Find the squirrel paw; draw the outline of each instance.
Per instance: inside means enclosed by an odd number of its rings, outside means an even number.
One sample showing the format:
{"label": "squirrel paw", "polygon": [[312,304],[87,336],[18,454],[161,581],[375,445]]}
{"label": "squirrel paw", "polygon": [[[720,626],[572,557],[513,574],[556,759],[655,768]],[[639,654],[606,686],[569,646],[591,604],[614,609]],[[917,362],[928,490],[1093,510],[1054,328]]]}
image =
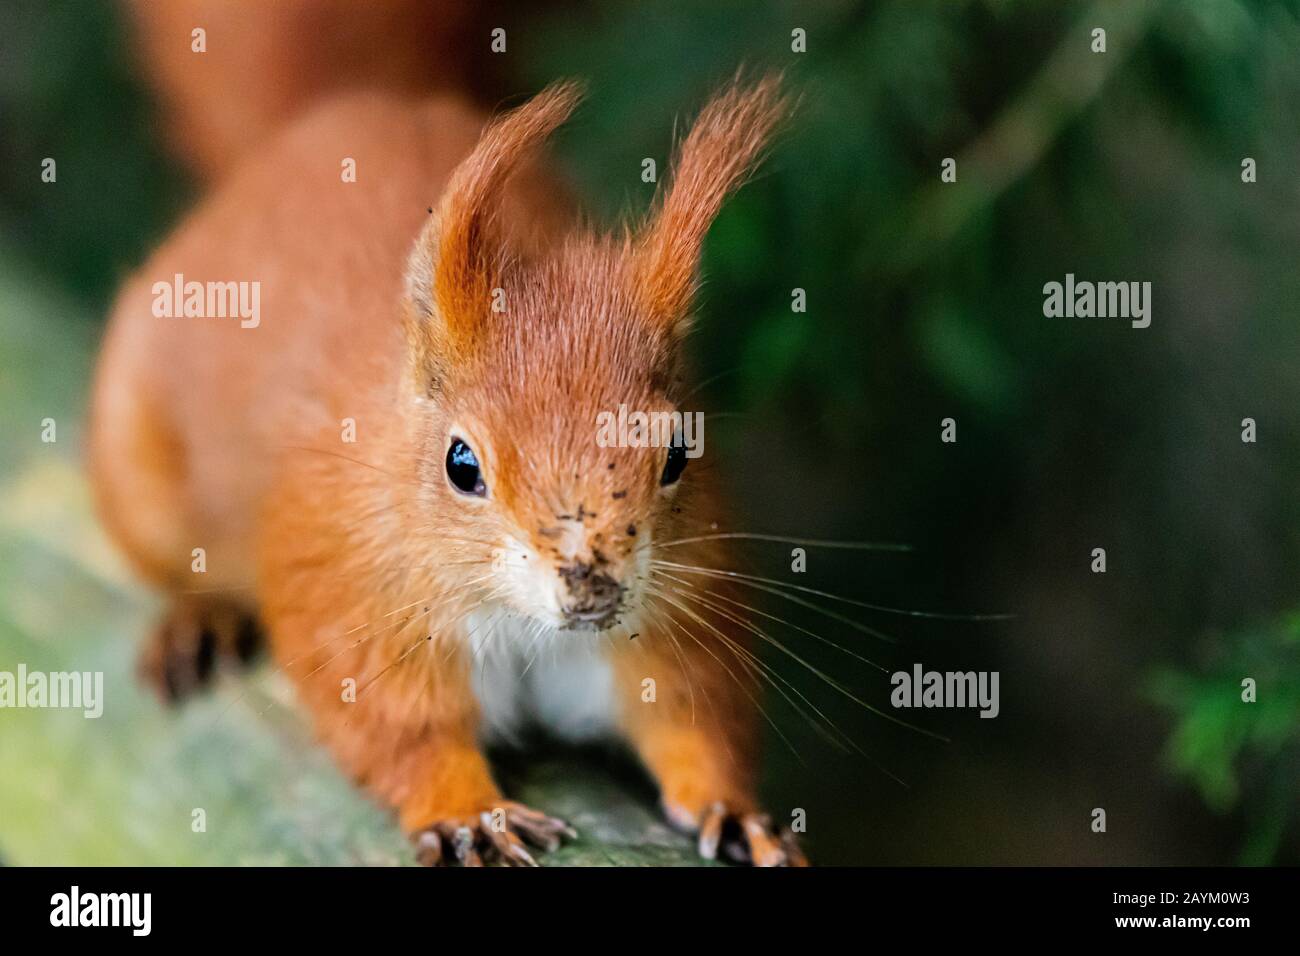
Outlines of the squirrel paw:
{"label": "squirrel paw", "polygon": [[209,682],[220,658],[231,658],[246,664],[252,659],[261,643],[261,633],[256,621],[248,614],[230,605],[180,602],[171,607],[146,641],[138,661],[138,672],[145,683],[155,688],[166,703],[175,703]]}
{"label": "squirrel paw", "polygon": [[484,810],[476,817],[438,821],[412,834],[419,864],[430,866],[482,866],[489,863],[510,866],[538,866],[524,843],[548,852],[559,848],[563,838],[574,839],[578,834],[569,824],[513,801],[501,801],[498,805]]}
{"label": "squirrel paw", "polygon": [[720,850],[724,857],[734,862],[761,867],[802,867],[809,865],[789,828],[776,829],[767,814],[737,811],[721,802],[716,802],[704,810],[700,819],[698,835],[698,853],[709,860],[717,859]]}

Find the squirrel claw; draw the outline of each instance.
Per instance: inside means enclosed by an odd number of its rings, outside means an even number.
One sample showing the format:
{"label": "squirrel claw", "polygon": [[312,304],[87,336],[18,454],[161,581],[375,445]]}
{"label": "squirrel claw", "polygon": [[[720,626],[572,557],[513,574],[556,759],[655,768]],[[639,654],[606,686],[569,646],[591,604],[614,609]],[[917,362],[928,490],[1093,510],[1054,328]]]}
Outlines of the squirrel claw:
{"label": "squirrel claw", "polygon": [[166,704],[176,704],[194,692],[210,684],[219,664],[226,660],[247,664],[252,660],[262,640],[258,624],[251,615],[233,606],[221,603],[177,602],[164,615],[144,645],[137,663],[137,671],[143,681],[154,688]]}
{"label": "squirrel claw", "polygon": [[563,820],[546,815],[514,801],[502,801],[499,805],[482,811],[476,818],[446,820],[434,823],[412,835],[418,863],[427,866],[482,866],[490,864],[509,866],[539,866],[525,844],[550,852],[559,847],[563,838],[574,839],[578,833]]}
{"label": "squirrel claw", "polygon": [[720,851],[733,862],[762,867],[801,867],[809,865],[793,834],[788,828],[776,829],[766,814],[737,812],[719,801],[706,809],[702,816],[698,837],[698,852],[705,859],[716,859]]}

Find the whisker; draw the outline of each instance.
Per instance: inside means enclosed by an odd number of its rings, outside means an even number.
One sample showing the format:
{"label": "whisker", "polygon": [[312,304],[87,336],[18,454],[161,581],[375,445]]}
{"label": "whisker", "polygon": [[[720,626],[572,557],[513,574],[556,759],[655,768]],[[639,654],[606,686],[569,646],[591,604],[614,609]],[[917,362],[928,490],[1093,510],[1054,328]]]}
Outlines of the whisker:
{"label": "whisker", "polygon": [[419,484],[408,477],[400,476],[386,469],[368,462],[349,456],[335,450],[305,446],[283,444],[275,446],[282,450],[308,452],[329,456],[370,469],[404,483]]}
{"label": "whisker", "polygon": [[[429,598],[411,603],[320,643],[282,664],[272,661],[272,672],[289,673],[291,668],[300,661],[349,636],[357,631],[410,608],[430,601],[432,605],[423,612],[429,614],[456,599],[463,596],[463,592],[491,575],[484,576],[466,583],[439,602]],[[299,679],[306,682],[339,658],[377,636],[383,632],[374,632],[361,637],[333,655]],[[234,707],[248,696],[251,688],[246,684],[237,696],[230,700],[218,714],[211,726],[215,728],[229,713]],[[259,720],[276,704],[275,698],[271,698],[269,702],[257,712],[256,716]],[[408,617],[398,622],[397,628],[404,626],[412,618]]]}
{"label": "whisker", "polygon": [[473,632],[478,629],[479,623],[475,623],[466,637],[471,643],[471,658],[478,658],[480,663],[479,680],[479,687],[483,689],[487,660],[487,654],[482,652],[495,629],[499,614],[498,610],[494,609],[489,612],[487,620],[488,628],[481,644],[474,644],[473,639]]}
{"label": "whisker", "polygon": [[664,548],[678,546],[684,544],[729,539],[752,540],[831,549],[894,552],[912,552],[912,546],[897,543],[798,538],[772,534],[741,532],[720,532],[713,534],[693,536],[665,542],[650,542],[641,547],[654,546]]}
{"label": "whisker", "polygon": [[[696,725],[694,698],[694,692],[688,668],[685,664],[685,649],[672,633],[666,630],[661,632],[669,639],[679,660],[679,666],[683,668],[683,673],[687,680],[692,702],[692,726]],[[699,644],[701,643],[679,622],[675,620],[670,612],[664,612],[662,607],[656,607],[656,631],[661,620],[658,616],[661,611],[670,623]],[[703,695],[704,700],[716,726],[721,724],[713,699],[705,688]],[[725,735],[719,735],[719,739],[732,765],[736,765],[736,757]],[[729,674],[733,681],[736,680],[733,674]]]}
{"label": "whisker", "polygon": [[[940,741],[950,742],[941,735],[909,723],[865,701],[840,682],[836,680],[788,648],[782,643],[751,623],[738,621],[758,636],[806,668],[844,696],[858,704],[870,712],[889,721]],[[693,596],[683,595],[683,599],[689,599]],[[697,595],[694,599],[699,602]]]}
{"label": "whisker", "polygon": [[[673,635],[669,634],[672,647],[682,674],[686,680],[691,704],[692,726],[696,725],[696,708],[693,682],[686,667],[680,644]],[[651,586],[647,586],[647,594],[656,596],[659,592]]]}
{"label": "whisker", "polygon": [[[888,673],[888,669],[873,661],[796,623],[784,619],[714,591],[707,591],[712,597],[722,600],[746,610],[800,631],[854,658],[875,668],[883,673]],[[693,583],[669,574],[670,573],[653,568],[652,573],[658,574],[695,591],[698,587]]]}
{"label": "whisker", "polygon": [[544,625],[539,621],[535,620],[526,635],[531,638],[529,647],[533,651],[525,667],[520,675],[520,679],[526,676],[540,653],[540,643]]}
{"label": "whisker", "polygon": [[[357,689],[357,696],[352,713],[344,724],[345,727],[350,724],[356,713],[356,709],[363,701],[363,692],[370,689],[380,680],[409,657],[420,646],[432,640],[432,635],[422,634],[417,640],[400,655],[383,668],[379,673]],[[468,611],[456,618],[452,625],[457,624],[470,612]],[[490,593],[495,596],[497,592],[495,591]],[[463,597],[463,589],[460,593]]]}
{"label": "whisker", "polygon": [[842,741],[838,739],[795,702],[776,681],[781,681],[819,715],[833,731],[849,742],[853,749],[862,752],[860,748],[824,714],[811,703],[803,693],[782,675],[756,655],[738,642],[722,635],[723,642],[756,682],[761,686],[760,677],[780,693],[797,713],[806,720],[815,731],[839,750],[849,750]]}
{"label": "whisker", "polygon": [[[726,672],[750,700],[800,763],[805,763],[802,756],[780,728],[749,690],[735,675],[731,668],[723,662],[698,638],[683,627],[682,630],[714,659]],[[717,629],[693,611],[661,592],[658,596],[660,600],[666,601],[718,634]],[[674,621],[681,628],[680,623],[670,616],[669,619]]]}
{"label": "whisker", "polygon": [[382,669],[379,674],[357,689],[357,703],[361,702],[362,694],[376,683],[386,674],[406,659],[418,647],[432,638],[426,635],[421,635],[408,649]]}
{"label": "whisker", "polygon": [[700,382],[683,395],[681,401],[677,404],[681,405],[709,386],[741,370],[739,366],[735,368],[729,369],[709,377]]}
{"label": "whisker", "polygon": [[816,612],[887,643],[897,643],[895,638],[875,628],[791,594],[774,587],[763,584],[738,576],[734,573],[694,567],[656,560],[652,560],[652,564],[665,566],[709,577],[733,580],[740,584],[775,595]]}
{"label": "whisker", "polygon": [[[417,570],[449,568],[475,565],[482,566],[488,562],[478,559],[467,559],[456,561],[443,561],[406,565],[383,565],[381,571],[388,573],[395,572],[405,572]],[[257,585],[253,583],[239,585],[230,584],[209,588],[176,589],[173,593],[185,595],[198,595],[219,594],[236,591],[256,591]],[[491,542],[468,539],[461,539],[441,537],[440,542],[451,541],[461,543],[491,546]],[[355,573],[350,571],[346,571],[331,575],[316,574],[317,578],[353,578]]]}
{"label": "whisker", "polygon": [[783,581],[729,570],[705,568],[660,560],[655,563],[672,566],[684,571],[706,572],[749,581],[755,581],[799,591],[875,611],[911,617],[953,621],[1002,621],[1014,619],[1014,615],[1006,614],[964,614],[910,610],[870,603]]}

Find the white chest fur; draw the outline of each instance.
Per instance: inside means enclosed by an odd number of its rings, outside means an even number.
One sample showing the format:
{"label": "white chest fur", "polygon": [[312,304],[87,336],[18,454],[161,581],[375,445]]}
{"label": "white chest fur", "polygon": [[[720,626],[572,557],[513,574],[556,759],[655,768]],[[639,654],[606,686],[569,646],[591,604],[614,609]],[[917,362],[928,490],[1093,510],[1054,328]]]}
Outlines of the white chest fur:
{"label": "white chest fur", "polygon": [[610,735],[614,730],[615,706],[612,675],[603,638],[596,633],[547,631],[539,633],[527,620],[481,612],[470,616],[466,637],[473,650],[472,684],[483,714],[482,733],[488,741],[516,742],[520,731],[534,725],[563,740],[581,742]]}

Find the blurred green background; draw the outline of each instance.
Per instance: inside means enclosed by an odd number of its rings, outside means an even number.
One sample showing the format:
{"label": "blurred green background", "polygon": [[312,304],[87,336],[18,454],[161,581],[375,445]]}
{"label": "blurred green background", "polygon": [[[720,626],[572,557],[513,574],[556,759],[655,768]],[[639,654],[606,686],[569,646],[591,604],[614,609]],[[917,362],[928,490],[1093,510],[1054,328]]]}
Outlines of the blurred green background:
{"label": "blurred green background", "polygon": [[[644,156],[666,165],[673,131],[737,65],[784,67],[802,105],[762,173],[727,206],[709,238],[695,358],[711,409],[710,454],[728,476],[739,528],[801,536],[907,542],[908,554],[811,551],[805,576],[791,576],[788,546],[753,546],[744,560],[759,573],[897,608],[1016,614],[1008,623],[947,622],[853,611],[898,641],[861,648],[890,669],[999,670],[1001,716],[934,710],[906,715],[952,740],[941,744],[876,718],[776,654],[767,657],[873,758],[839,754],[777,698],[768,708],[793,746],[771,739],[764,794],[775,816],[806,810],[810,853],[819,863],[1300,863],[1300,180],[1300,3],[1227,0],[1077,4],[1001,0],[783,3],[754,0],[648,3],[616,1],[493,8],[483,18],[511,39],[475,93],[489,103],[535,90],[557,76],[585,76],[592,96],[556,143],[563,167],[589,210],[609,222],[645,209],[654,187],[639,180]],[[132,686],[131,653],[154,610],[93,527],[79,470],[79,425],[97,337],[115,288],[199,193],[165,149],[120,9],[108,2],[10,0],[0,14],[0,554],[0,667],[104,669],[113,705],[99,722],[60,712],[0,711],[0,859],[16,863],[388,861],[402,856],[393,828],[343,783],[314,749],[271,669],[170,716]],[[1043,318],[1042,286],[1069,273],[1082,279],[1151,281],[1154,321],[1142,331],[1121,320]],[[887,706],[888,678],[786,629],[789,645],[878,705]],[[555,798],[598,833],[620,798],[597,783]],[[207,842],[189,840],[188,806],[219,807]],[[673,845],[644,817],[607,838]],[[838,641],[870,640],[829,620],[807,620]],[[58,156],[58,184],[39,181],[44,156]],[[940,419],[956,419],[958,442],[940,443]],[[40,443],[43,418],[58,420],[58,443]],[[1258,703],[1240,701],[1242,678],[1258,681]],[[939,182],[944,157],[957,159],[957,183]],[[1094,547],[1107,549],[1107,573],[1090,572]],[[1092,28],[1107,29],[1107,52],[1090,51]],[[807,313],[790,311],[793,287],[807,290]],[[1107,833],[1090,831],[1094,807],[1107,809]],[[1258,182],[1242,183],[1242,158],[1257,161]],[[1241,442],[1244,417],[1258,422],[1258,442]],[[807,31],[807,53],[791,52],[792,29]]]}

